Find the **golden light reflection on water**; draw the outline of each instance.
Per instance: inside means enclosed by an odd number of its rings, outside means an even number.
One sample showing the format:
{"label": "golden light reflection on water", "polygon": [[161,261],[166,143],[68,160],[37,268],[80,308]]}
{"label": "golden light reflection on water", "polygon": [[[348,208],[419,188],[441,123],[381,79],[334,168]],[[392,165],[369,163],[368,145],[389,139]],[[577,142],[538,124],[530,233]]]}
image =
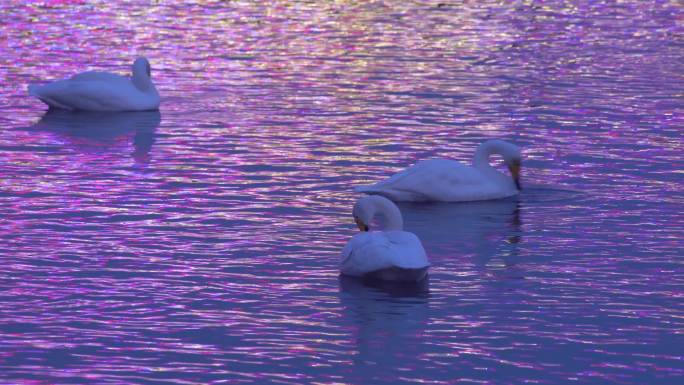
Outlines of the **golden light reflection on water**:
{"label": "golden light reflection on water", "polygon": [[[494,376],[508,382],[579,382],[665,383],[681,375],[677,351],[668,343],[682,326],[678,303],[681,197],[681,89],[678,9],[675,3],[609,2],[446,2],[442,8],[431,2],[222,2],[166,3],[96,2],[7,2],[0,4],[0,80],[7,86],[0,100],[0,258],[7,268],[0,275],[0,377],[15,383],[28,382],[39,371],[46,381],[151,382],[165,380],[188,383],[350,383],[487,382]],[[354,185],[377,181],[423,158],[448,157],[469,162],[477,144],[488,137],[506,138],[524,147],[524,192],[519,200],[460,205],[401,205],[408,230],[420,235],[433,263],[429,284],[420,288],[371,287],[337,279],[338,252],[354,232],[350,212]],[[143,54],[151,59],[153,77],[163,96],[159,120],[51,120],[39,102],[26,97],[26,84],[92,69],[128,73],[134,56]]]}

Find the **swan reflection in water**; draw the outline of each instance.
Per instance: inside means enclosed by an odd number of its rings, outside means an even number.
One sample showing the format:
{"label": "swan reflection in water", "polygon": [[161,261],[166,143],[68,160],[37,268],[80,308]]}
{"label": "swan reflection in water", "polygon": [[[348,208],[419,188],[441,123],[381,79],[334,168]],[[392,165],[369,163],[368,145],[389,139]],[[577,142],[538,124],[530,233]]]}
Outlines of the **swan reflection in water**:
{"label": "swan reflection in water", "polygon": [[97,152],[110,147],[119,145],[123,142],[128,143],[131,134],[134,150],[132,154],[136,164],[144,165],[149,162],[151,148],[155,141],[155,132],[161,121],[161,115],[159,111],[114,112],[106,112],[70,111],[50,109],[29,129],[51,132],[57,134],[60,140],[80,151],[89,152]]}
{"label": "swan reflection in water", "polygon": [[[352,358],[358,378],[370,378],[375,375],[386,376],[392,374],[397,375],[408,370],[418,369],[419,360],[401,359],[410,356],[417,356],[419,347],[424,345],[426,337],[424,332],[429,322],[429,276],[418,283],[413,283],[363,280],[359,278],[340,275],[340,300],[343,314],[352,325],[352,337],[356,350]],[[397,365],[397,361],[404,364]]]}
{"label": "swan reflection in water", "polygon": [[[452,203],[416,203],[404,202],[398,204],[405,219],[406,229],[414,233],[421,239],[434,266],[452,269],[459,265],[472,264],[479,269],[503,263],[503,270],[512,277],[521,278],[522,272],[516,265],[518,261],[518,246],[522,239],[521,198],[514,197],[498,200]],[[473,258],[467,261],[462,258]]]}

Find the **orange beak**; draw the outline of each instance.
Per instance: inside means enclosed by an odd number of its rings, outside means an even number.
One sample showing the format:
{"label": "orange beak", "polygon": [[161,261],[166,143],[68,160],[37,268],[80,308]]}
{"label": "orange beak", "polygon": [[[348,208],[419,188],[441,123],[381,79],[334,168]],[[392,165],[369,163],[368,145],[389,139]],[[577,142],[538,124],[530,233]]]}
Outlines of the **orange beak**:
{"label": "orange beak", "polygon": [[520,172],[521,166],[520,162],[514,162],[509,165],[509,170],[514,181],[517,189],[521,191],[520,176]]}
{"label": "orange beak", "polygon": [[369,227],[364,223],[358,217],[354,217],[355,221],[355,222],[360,230],[361,231],[365,232],[369,231]]}

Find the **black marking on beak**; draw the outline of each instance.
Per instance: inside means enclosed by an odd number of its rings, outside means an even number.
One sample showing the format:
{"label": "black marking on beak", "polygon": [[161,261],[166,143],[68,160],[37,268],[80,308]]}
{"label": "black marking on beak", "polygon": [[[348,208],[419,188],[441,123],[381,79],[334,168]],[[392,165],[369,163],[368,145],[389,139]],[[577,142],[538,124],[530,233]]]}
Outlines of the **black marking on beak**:
{"label": "black marking on beak", "polygon": [[150,76],[151,78],[151,67],[149,63],[146,63],[146,72],[149,78]]}
{"label": "black marking on beak", "polygon": [[360,231],[366,232],[369,231],[369,226],[367,225],[361,220],[356,216],[354,216],[355,223],[356,223]]}
{"label": "black marking on beak", "polygon": [[517,190],[521,190],[520,176],[521,164],[519,160],[514,160],[516,161],[512,161],[509,165],[509,170],[516,186]]}

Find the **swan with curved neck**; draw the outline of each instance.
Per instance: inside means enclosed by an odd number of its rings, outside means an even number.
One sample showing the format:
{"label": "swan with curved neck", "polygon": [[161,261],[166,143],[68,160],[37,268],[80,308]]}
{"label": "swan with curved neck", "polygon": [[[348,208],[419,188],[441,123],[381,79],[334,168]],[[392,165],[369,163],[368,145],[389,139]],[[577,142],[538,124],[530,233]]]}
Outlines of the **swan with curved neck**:
{"label": "swan with curved neck", "polygon": [[369,231],[371,222],[377,216],[384,218],[384,229],[390,231],[394,230],[399,231],[403,230],[403,219],[397,206],[387,199],[379,196],[371,196],[360,199],[355,205],[353,211],[353,215],[356,223],[361,231]]}
{"label": "swan with curved neck", "polygon": [[144,57],[140,57],[135,60],[132,66],[132,75],[131,79],[133,83],[137,88],[143,92],[155,87],[154,86],[151,79],[151,66],[148,60]]}
{"label": "swan with curved neck", "polygon": [[[426,276],[429,265],[425,251],[420,241],[415,234],[403,230],[403,219],[397,206],[389,200],[381,196],[368,196],[360,199],[355,205],[353,211],[354,220],[361,231],[350,240],[342,251],[341,272],[346,275],[393,281],[407,281],[416,282],[421,280]],[[384,223],[382,231],[371,231],[370,226],[376,217],[382,219]]]}
{"label": "swan with curved neck", "polygon": [[99,111],[110,111],[108,112],[155,110],[159,108],[160,96],[151,79],[151,69],[148,59],[141,57],[133,62],[131,77],[126,77],[106,72],[90,71],[77,74],[67,79],[57,81],[43,85],[29,85],[29,94],[38,98],[52,108],[68,110]]}
{"label": "swan with curved neck", "polygon": [[[505,141],[495,139],[484,142],[477,149],[473,158],[472,166],[465,165],[455,160],[437,159],[421,161],[381,182],[372,185],[356,187],[356,191],[374,195],[381,195],[395,201],[434,201],[453,202],[498,199],[517,195],[521,187],[520,183],[521,155],[520,149],[515,145]],[[493,154],[501,155],[510,172],[510,176],[501,173],[488,162]]]}

